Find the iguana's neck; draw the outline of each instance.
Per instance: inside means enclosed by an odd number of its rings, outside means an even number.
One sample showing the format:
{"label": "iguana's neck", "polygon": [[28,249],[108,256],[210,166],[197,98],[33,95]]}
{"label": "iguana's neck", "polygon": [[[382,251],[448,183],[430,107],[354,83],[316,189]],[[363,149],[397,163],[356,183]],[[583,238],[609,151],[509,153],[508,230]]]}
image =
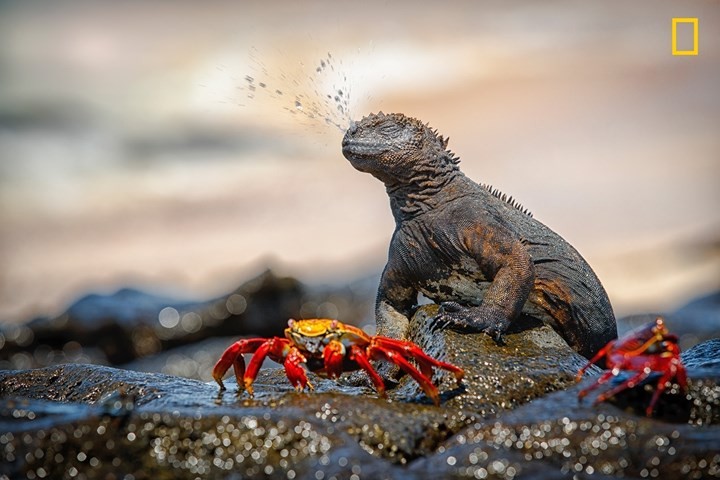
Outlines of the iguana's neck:
{"label": "iguana's neck", "polygon": [[386,190],[390,199],[390,205],[396,223],[408,220],[448,202],[448,196],[452,196],[452,184],[464,176],[455,163],[443,159],[434,162],[426,161],[419,162],[400,179],[389,180],[385,181]]}

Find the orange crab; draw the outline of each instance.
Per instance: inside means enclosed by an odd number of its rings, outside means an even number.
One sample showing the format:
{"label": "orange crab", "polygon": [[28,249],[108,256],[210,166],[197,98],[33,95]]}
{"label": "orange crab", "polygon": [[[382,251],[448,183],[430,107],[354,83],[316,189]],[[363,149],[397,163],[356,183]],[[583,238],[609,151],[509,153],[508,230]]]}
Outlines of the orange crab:
{"label": "orange crab", "polygon": [[687,377],[685,368],[681,362],[677,336],[669,333],[662,318],[658,316],[656,320],[629,333],[621,339],[610,342],[597,353],[577,374],[577,380],[580,381],[584,373],[592,364],[605,357],[608,370],[593,384],[579,392],[578,397],[581,401],[590,392],[619,374],[621,370],[629,370],[637,373],[618,386],[606,391],[597,397],[594,404],[604,401],[622,391],[634,387],[645,379],[652,373],[662,373],[650,403],[646,410],[646,416],[651,416],[655,405],[659,397],[666,387],[667,382],[675,378],[682,389],[687,390]]}
{"label": "orange crab", "polygon": [[[285,338],[254,338],[239,340],[226,349],[213,369],[212,375],[224,391],[222,377],[232,365],[240,389],[244,387],[251,396],[253,392],[252,385],[264,360],[268,357],[284,366],[287,377],[298,392],[306,387],[313,388],[308,380],[303,364],[311,371],[336,379],[345,371],[363,369],[369,376],[379,395],[385,396],[385,385],[383,379],[371,365],[370,360],[386,360],[392,362],[410,375],[422,388],[426,394],[435,404],[439,406],[439,395],[437,387],[431,381],[432,367],[440,368],[453,373],[459,385],[464,373],[461,368],[435,359],[423,352],[421,348],[412,342],[398,340],[382,336],[370,336],[360,329],[331,319],[319,319],[297,320],[290,319],[285,330]],[[242,354],[254,353],[246,369]],[[409,362],[408,358],[414,360],[419,369]]]}

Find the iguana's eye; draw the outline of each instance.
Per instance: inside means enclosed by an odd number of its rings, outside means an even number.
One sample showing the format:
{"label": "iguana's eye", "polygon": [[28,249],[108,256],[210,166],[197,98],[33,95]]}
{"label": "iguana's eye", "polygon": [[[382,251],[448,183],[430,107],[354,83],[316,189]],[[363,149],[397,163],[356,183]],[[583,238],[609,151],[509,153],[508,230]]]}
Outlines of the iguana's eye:
{"label": "iguana's eye", "polygon": [[388,124],[382,125],[379,129],[380,133],[387,135],[394,135],[400,132],[401,131],[401,127],[394,123],[390,123],[392,124]]}

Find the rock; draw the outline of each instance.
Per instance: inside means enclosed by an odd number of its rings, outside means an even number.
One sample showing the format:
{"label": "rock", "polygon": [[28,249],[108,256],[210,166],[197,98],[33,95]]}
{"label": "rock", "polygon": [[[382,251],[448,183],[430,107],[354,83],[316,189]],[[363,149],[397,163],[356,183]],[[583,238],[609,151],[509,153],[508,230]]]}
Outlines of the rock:
{"label": "rock", "polygon": [[0,436],[0,448],[8,474],[20,477],[44,476],[57,477],[83,475],[88,478],[103,478],[109,474],[130,474],[138,478],[196,478],[222,478],[233,475],[243,478],[255,475],[273,478],[316,478],[319,470],[329,479],[333,474],[363,478],[414,478],[398,465],[431,452],[454,432],[471,422],[472,417],[429,406],[391,402],[366,396],[339,394],[334,383],[315,378],[317,393],[296,394],[278,373],[278,368],[263,373],[257,384],[258,394],[254,400],[228,392],[219,395],[217,386],[160,374],[144,374],[91,365],[66,365],[30,371],[0,372],[0,427],[5,433]]}
{"label": "rock", "polygon": [[718,337],[720,330],[720,292],[714,292],[691,300],[679,308],[671,312],[631,315],[618,319],[618,332],[621,336],[635,328],[654,321],[659,315],[665,319],[669,330],[678,336],[680,346],[684,351],[701,342]]}
{"label": "rock", "polygon": [[702,369],[711,369],[716,370],[720,369],[720,338],[715,338],[698,344],[687,350],[680,355],[683,363],[687,368]]}
{"label": "rock", "polygon": [[155,373],[143,373],[91,365],[64,365],[24,371],[0,371],[0,435],[3,473],[10,478],[70,477],[103,478],[131,475],[135,478],[244,478],[256,476],[272,478],[512,478],[516,477],[551,478],[596,474],[632,477],[675,476],[686,478],[705,478],[720,475],[720,371],[706,359],[718,357],[711,344],[687,353],[688,359],[705,368],[689,369],[690,391],[686,398],[675,385],[658,401],[658,419],[643,416],[652,388],[635,388],[597,406],[576,400],[578,391],[596,379],[590,377],[575,385],[574,374],[587,360],[573,352],[555,332],[528,319],[508,335],[501,347],[484,334],[461,334],[450,331],[432,332],[430,319],[437,307],[425,306],[412,318],[415,340],[431,354],[462,366],[468,376],[459,389],[449,375],[438,373],[444,403],[438,408],[431,404],[417,384],[406,378],[382,400],[369,388],[344,386],[311,374],[314,392],[295,393],[281,367],[263,369],[255,383],[255,398],[249,398],[228,380],[228,391],[220,392],[216,384]]}
{"label": "rock", "polygon": [[[135,478],[319,478],[515,478],[555,478],[577,474],[600,474],[642,478],[673,473],[684,478],[708,478],[720,473],[720,425],[673,424],[637,415],[608,403],[595,406],[577,401],[578,385],[538,398],[513,410],[500,410],[493,419],[451,406],[452,400],[440,407],[409,402],[396,390],[393,402],[377,398],[370,389],[344,387],[312,375],[315,393],[294,393],[281,368],[261,370],[254,399],[235,392],[233,386],[221,394],[216,385],[167,375],[140,373],[93,365],[64,365],[33,370],[0,372],[0,452],[4,473],[10,478],[69,477],[102,478],[131,475]],[[705,379],[718,397],[718,375]]]}
{"label": "rock", "polygon": [[[580,368],[587,363],[587,359],[577,353],[553,330],[528,317],[522,319],[504,338],[505,345],[501,346],[484,333],[465,334],[447,330],[436,332],[432,330],[432,319],[437,313],[438,305],[426,305],[418,309],[411,322],[412,340],[432,356],[459,366],[465,371],[462,391],[457,390],[452,375],[438,371],[440,385],[448,406],[473,411],[485,416],[492,416],[502,411],[511,409],[552,392],[575,384],[575,376]],[[405,377],[399,390],[402,395],[410,398],[421,396],[422,392],[416,383]]]}
{"label": "rock", "polygon": [[[438,450],[437,454],[420,459],[412,465],[412,471],[424,471],[428,477],[461,478],[594,478],[718,478],[720,470],[720,425],[698,427],[690,424],[674,424],[628,413],[607,403],[592,407],[585,403],[578,403],[575,397],[580,386],[567,391],[556,392],[510,412],[494,421],[476,424],[457,434]],[[719,379],[716,375],[714,382],[717,389]]]}
{"label": "rock", "polygon": [[[140,358],[126,364],[121,365],[121,368],[134,371],[152,373],[162,373],[186,378],[202,380],[207,382],[212,381],[212,368],[226,348],[236,341],[239,337],[214,337],[187,345],[178,347],[147,357]],[[272,366],[272,362],[268,360],[265,365]]]}
{"label": "rock", "polygon": [[695,342],[702,341],[718,336],[720,329],[720,291],[719,291],[696,298],[690,301],[673,312],[668,315],[673,323],[671,323],[671,327],[675,328],[676,333],[681,336],[690,334]]}
{"label": "rock", "polygon": [[357,322],[364,318],[367,308],[367,300],[354,294],[352,287],[329,289],[317,288],[311,291],[296,279],[278,276],[268,270],[229,293],[213,300],[195,302],[154,295],[131,289],[123,289],[111,295],[89,295],[79,300],[57,317],[36,319],[24,325],[7,326],[0,333],[0,368],[33,368],[70,362],[120,365],[209,338],[220,336],[266,336],[281,335],[289,318],[305,318],[324,313],[330,316],[341,316],[347,323]]}

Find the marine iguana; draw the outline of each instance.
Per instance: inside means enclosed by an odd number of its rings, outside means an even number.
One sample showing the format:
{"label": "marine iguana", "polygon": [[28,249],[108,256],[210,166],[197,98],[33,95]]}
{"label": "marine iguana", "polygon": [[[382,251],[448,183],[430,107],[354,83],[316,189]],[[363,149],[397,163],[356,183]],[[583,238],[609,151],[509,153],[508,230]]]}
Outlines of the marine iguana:
{"label": "marine iguana", "polygon": [[388,259],[380,281],[375,310],[378,335],[407,339],[410,318],[416,305],[419,292],[440,305],[439,320],[452,328],[485,332],[500,342],[503,334],[521,314],[530,315],[553,327],[576,351],[589,358],[609,341],[617,337],[616,321],[607,295],[590,266],[570,244],[532,216],[517,203],[489,186],[475,183],[458,169],[459,158],[447,149],[448,140],[418,120],[401,114],[384,114],[380,112],[351,123],[342,140],[342,153],[358,171],[372,174],[385,184],[396,226],[390,245]]}

